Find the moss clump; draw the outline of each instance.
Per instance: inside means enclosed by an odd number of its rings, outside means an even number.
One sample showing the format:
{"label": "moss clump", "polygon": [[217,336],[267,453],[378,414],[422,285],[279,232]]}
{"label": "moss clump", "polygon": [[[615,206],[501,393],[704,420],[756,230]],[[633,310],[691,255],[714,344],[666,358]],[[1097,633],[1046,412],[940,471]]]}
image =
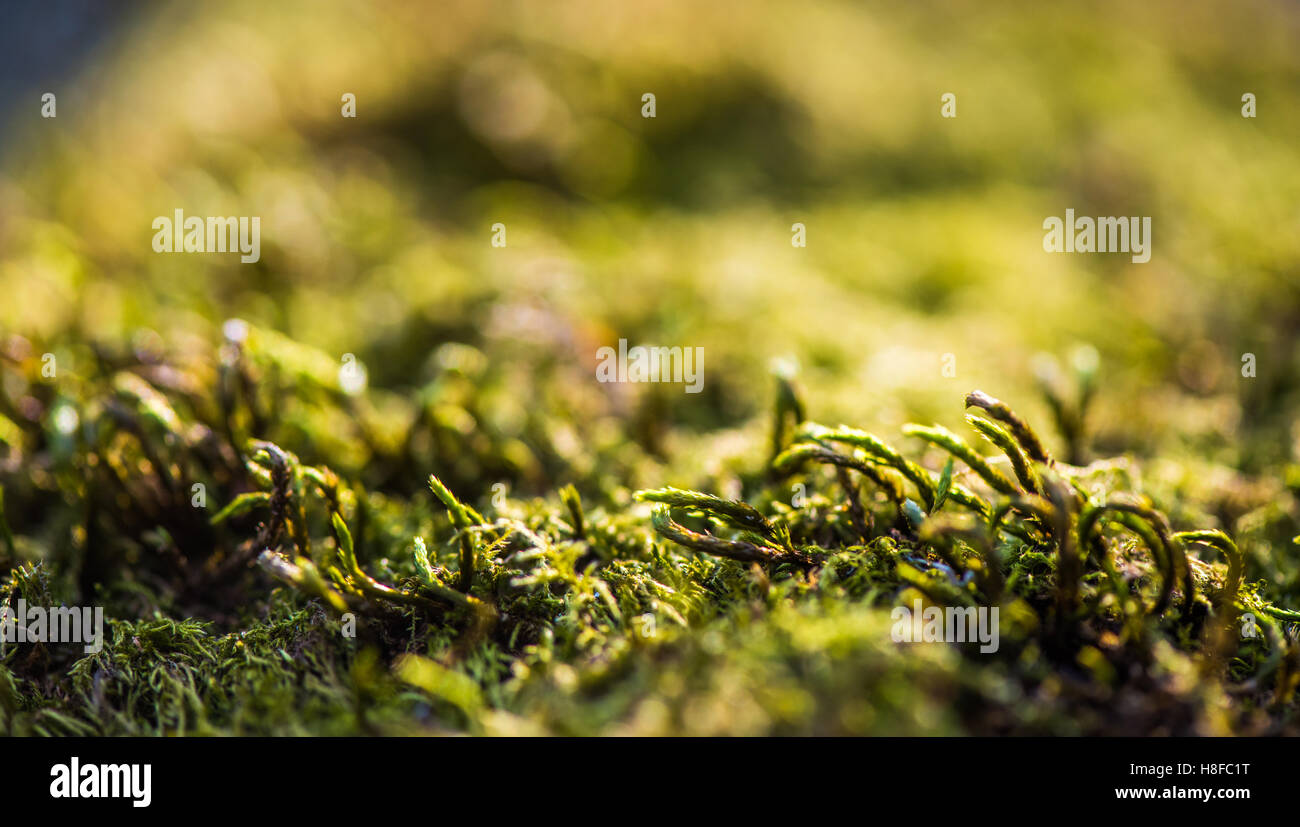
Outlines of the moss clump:
{"label": "moss clump", "polygon": [[[1260,565],[1213,525],[1193,524],[1139,485],[1136,465],[1125,460],[1074,465],[1052,457],[1043,438],[1008,405],[976,390],[965,401],[983,413],[968,420],[993,453],[941,426],[907,425],[902,432],[926,450],[917,455],[865,430],[812,423],[790,376],[779,378],[769,459],[736,476],[737,497],[671,487],[629,491],[615,463],[590,455],[586,478],[531,498],[511,497],[464,461],[505,468],[514,452],[506,443],[442,455],[460,473],[409,486],[404,449],[438,432],[441,415],[415,415],[393,442],[359,418],[357,439],[375,444],[370,462],[338,472],[326,460],[340,437],[325,425],[369,405],[311,367],[313,351],[256,333],[229,340],[213,364],[102,364],[73,382],[32,386],[49,409],[68,408],[73,418],[12,419],[1,538],[5,602],[99,604],[112,620],[103,652],[51,644],[6,645],[0,654],[0,715],[12,734],[509,733],[1249,733],[1295,731],[1300,661],[1284,587],[1259,579]],[[890,638],[890,609],[916,601],[935,606],[999,606],[1001,646],[991,654],[963,644],[899,645]],[[27,359],[4,360],[6,376],[34,369]],[[419,410],[440,409],[436,389]]]}

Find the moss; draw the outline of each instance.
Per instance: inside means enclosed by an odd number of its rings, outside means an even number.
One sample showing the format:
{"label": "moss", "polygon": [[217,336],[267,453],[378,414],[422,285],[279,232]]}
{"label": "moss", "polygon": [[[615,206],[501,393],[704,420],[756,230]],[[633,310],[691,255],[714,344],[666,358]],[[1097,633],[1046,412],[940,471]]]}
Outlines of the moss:
{"label": "moss", "polygon": [[[1276,587],[1247,577],[1252,563],[1221,530],[1172,523],[1143,492],[1123,489],[1134,477],[1052,460],[1037,432],[1005,404],[978,392],[967,397],[1009,428],[973,419],[1003,456],[980,456],[963,438],[939,426],[902,428],[948,456],[912,459],[871,432],[806,421],[806,402],[780,383],[770,463],[752,469],[743,500],[671,487],[630,492],[610,473],[584,497],[571,485],[529,500],[501,497],[475,508],[435,476],[428,494],[391,479],[375,488],[303,458],[320,447],[298,431],[293,453],[268,440],[233,442],[251,421],[260,385],[251,375],[236,383],[251,390],[238,404],[153,385],[142,374],[112,370],[81,381],[83,425],[55,468],[28,467],[16,486],[35,505],[48,487],[76,517],[68,536],[46,550],[20,527],[7,545],[16,556],[50,557],[10,568],[1,595],[44,605],[93,600],[107,605],[112,637],[100,654],[74,656],[55,644],[5,648],[0,697],[7,732],[44,734],[671,732],[862,733],[1204,731],[1225,726],[1212,710],[1229,697],[1228,732],[1276,731],[1294,727],[1296,645],[1286,633],[1298,617],[1277,602]],[[888,637],[890,609],[916,599],[937,605],[996,606],[1003,610],[1002,647],[990,656],[960,645],[900,647]],[[320,409],[352,407],[343,395],[309,396],[300,388],[274,393],[283,409],[293,392]],[[1102,699],[1132,697],[1135,720],[1107,720]],[[287,372],[304,356],[277,343],[264,357]],[[205,480],[212,507],[197,507],[188,492]],[[1247,614],[1261,629],[1253,639],[1234,632]],[[805,496],[783,501],[791,478],[801,480]],[[24,447],[39,450],[48,435],[28,431]]]}
{"label": "moss", "polygon": [[[0,648],[0,725],[9,732],[183,733],[1217,733],[1296,732],[1300,566],[1300,442],[1296,438],[1300,245],[1277,222],[1293,213],[1298,109],[1284,107],[1300,58],[1263,5],[1229,29],[1164,0],[1145,17],[1143,50],[1100,48],[1092,9],[981,7],[978,27],[958,8],[938,20],[903,7],[787,4],[738,24],[729,10],[668,0],[657,15],[501,15],[489,4],[460,4],[423,17],[386,1],[360,23],[345,6],[244,1],[140,18],[61,92],[55,120],[25,106],[7,121],[0,212],[0,599],[104,606],[112,634],[103,653],[44,643]],[[1043,254],[1035,241],[1044,216],[1087,201],[1090,213],[1157,213],[1155,260]],[[961,646],[902,646],[889,639],[891,609],[922,603],[1001,608],[1003,648],[988,656]],[[228,254],[155,254],[147,229],[176,207],[191,215],[261,215],[267,232],[256,264]],[[591,354],[617,340],[707,349],[703,390],[594,381]],[[212,79],[214,54],[246,68],[247,93],[228,106],[188,107],[175,79]],[[335,102],[357,67],[383,82],[357,91],[359,118],[342,118]],[[936,78],[963,80],[961,118],[939,119]],[[792,37],[822,45],[791,81]],[[866,38],[879,72],[843,72]],[[1259,119],[1239,116],[1243,77],[1262,103]],[[658,94],[658,117],[637,117],[644,93]],[[486,228],[508,225],[509,246],[491,246]]]}

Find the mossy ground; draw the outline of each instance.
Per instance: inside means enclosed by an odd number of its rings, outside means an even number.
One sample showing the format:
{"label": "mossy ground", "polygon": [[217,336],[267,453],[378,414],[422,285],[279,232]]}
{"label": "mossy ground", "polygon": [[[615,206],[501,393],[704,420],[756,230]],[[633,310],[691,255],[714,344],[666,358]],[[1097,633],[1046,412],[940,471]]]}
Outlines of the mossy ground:
{"label": "mossy ground", "polygon": [[[1300,244],[1290,231],[1298,191],[1295,22],[1271,3],[1238,4],[1229,18],[1171,3],[1102,5],[1130,25],[1116,33],[1092,9],[950,7],[942,15],[835,4],[762,4],[745,10],[672,2],[629,12],[455,3],[430,16],[399,3],[344,8],[252,2],[145,16],[60,94],[58,119],[12,118],[0,187],[0,598],[106,607],[112,641],[91,658],[74,646],[8,645],[0,656],[0,720],[6,733],[603,733],[1295,733],[1300,650],[1289,636],[1300,601],[1300,323]],[[1070,207],[1088,215],[1152,215],[1154,260],[1043,254],[1040,223]],[[1002,607],[1000,651],[892,642],[890,609],[913,600]],[[180,206],[190,215],[261,215],[262,260],[153,253],[148,227]],[[615,341],[705,348],[705,390],[595,382],[593,353]],[[1005,399],[1039,444],[994,406],[977,388]],[[366,370],[364,390],[341,378],[348,355]],[[939,120],[939,95],[958,94],[958,118]],[[339,118],[340,93],[358,94],[358,119]],[[1240,117],[1241,92],[1259,95],[1260,118]],[[658,117],[639,117],[644,92],[658,94]],[[790,246],[791,223],[807,225],[808,247]],[[1245,612],[1259,618],[1259,637],[1239,634]],[[488,243],[495,222],[508,226],[508,247]]]}
{"label": "mossy ground", "polygon": [[[102,375],[78,377],[78,426],[23,435],[12,444],[35,447],[7,477],[8,507],[24,502],[22,525],[59,525],[71,540],[41,553],[41,537],[21,532],[7,541],[5,594],[38,606],[93,601],[111,617],[111,642],[95,656],[53,644],[10,645],[4,653],[4,726],[14,734],[412,733],[986,733],[1275,732],[1293,729],[1300,661],[1284,630],[1300,616],[1275,606],[1276,587],[1242,580],[1240,551],[1221,532],[1173,533],[1165,515],[1131,492],[1137,472],[1129,463],[1098,462],[1082,468],[1031,453],[1044,447],[1007,406],[978,393],[966,401],[995,418],[970,417],[1008,449],[1004,462],[985,460],[960,437],[942,429],[907,428],[968,461],[976,471],[927,469],[865,431],[800,422],[805,406],[788,379],[779,379],[771,458],[738,482],[750,504],[672,488],[639,492],[637,499],[661,503],[652,516],[613,475],[595,475],[605,483],[523,501],[498,491],[472,507],[433,477],[430,488],[385,481],[372,489],[264,442],[241,439],[260,415],[306,398],[320,415],[362,404],[293,365],[306,351],[255,331],[226,343],[206,389],[165,364],[108,366]],[[973,646],[896,643],[888,610],[918,599],[938,605],[1000,605],[1001,647],[990,655]],[[40,365],[10,341],[5,370],[30,373]],[[1245,611],[1258,619],[1260,637],[1241,637],[1237,628]],[[32,384],[43,405],[56,406],[53,386]],[[1218,547],[1226,561],[1197,559],[1197,547]],[[218,510],[194,499],[200,489],[227,507]],[[141,378],[170,376],[169,394]]]}

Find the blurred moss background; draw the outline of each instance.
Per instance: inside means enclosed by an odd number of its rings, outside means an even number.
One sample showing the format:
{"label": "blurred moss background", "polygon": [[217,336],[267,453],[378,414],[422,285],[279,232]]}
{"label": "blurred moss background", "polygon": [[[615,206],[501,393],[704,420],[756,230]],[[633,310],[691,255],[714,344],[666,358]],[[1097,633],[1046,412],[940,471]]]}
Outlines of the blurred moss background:
{"label": "blurred moss background", "polygon": [[[702,434],[739,428],[738,454],[760,435],[774,358],[798,364],[815,419],[891,425],[913,418],[959,425],[958,394],[986,387],[1044,422],[1032,385],[1037,353],[1065,356],[1081,342],[1101,351],[1101,393],[1090,423],[1099,452],[1194,456],[1247,471],[1278,472],[1296,456],[1300,339],[1299,11],[1286,3],[1092,3],[1048,11],[1032,4],[643,3],[243,4],[207,9],[158,7],[129,19],[75,78],[57,83],[58,118],[40,119],[35,90],[9,112],[0,198],[0,326],[58,355],[75,371],[96,345],[210,362],[226,318],[242,318],[338,358],[351,352],[366,366],[379,420],[439,372],[430,355],[449,341],[478,348],[508,390],[491,404],[500,433],[562,457],[576,434],[645,443],[692,483]],[[593,383],[596,348],[618,342],[705,347],[705,393]],[[1080,215],[1151,215],[1154,255],[1142,266],[1121,255],[1049,255],[1042,250],[1042,219],[1071,207]],[[188,214],[261,216],[263,253],[257,265],[241,265],[235,256],[154,254],[151,221],[180,207]],[[571,433],[539,435],[525,425],[543,407],[568,414]],[[956,94],[958,118],[940,118],[940,95]],[[340,117],[341,94],[357,95],[357,118]],[[1241,117],[1242,93],[1257,95],[1259,117]],[[493,223],[507,225],[508,248],[489,245]],[[644,93],[657,95],[657,118],[640,117]],[[792,223],[807,226],[807,248],[790,245]],[[665,435],[644,423],[661,418],[685,427]],[[1256,354],[1257,376],[1241,377],[1242,354]],[[955,357],[955,378],[942,373],[944,353]],[[535,472],[531,491],[554,483]]]}
{"label": "blurred moss background", "polygon": [[[334,369],[346,353],[365,364],[369,387],[347,417],[308,404],[278,411],[277,442],[383,491],[416,492],[432,468],[472,502],[503,478],[524,494],[612,472],[626,488],[671,483],[731,494],[765,457],[773,361],[797,363],[812,418],[893,432],[908,419],[962,428],[960,396],[975,387],[997,394],[1037,423],[1051,419],[1034,386],[1045,355],[1064,362],[1083,344],[1100,353],[1100,389],[1089,423],[1091,456],[1134,455],[1174,512],[1240,533],[1259,573],[1297,584],[1276,539],[1296,532],[1300,336],[1300,8],[1284,2],[1043,4],[952,2],[877,4],[843,2],[269,3],[159,6],[136,12],[76,75],[20,98],[4,120],[0,200],[0,330],[35,353],[54,352],[74,377],[100,361],[182,365],[198,381],[213,376],[227,319],[245,319],[269,347],[296,352],[304,374],[337,391]],[[594,381],[597,348],[618,341],[704,348],[704,393],[689,396],[678,386],[603,386]],[[1081,216],[1152,216],[1153,257],[1141,266],[1124,255],[1047,255],[1042,220],[1072,207]],[[189,215],[261,217],[261,261],[245,266],[233,255],[154,254],[152,220],[181,208]],[[382,461],[421,407],[456,439],[413,448],[420,462],[396,470]],[[48,417],[58,402],[23,409],[30,390],[15,378],[5,392],[12,416]],[[40,91],[58,93],[58,118],[39,117]],[[19,534],[37,531],[37,513],[11,516]],[[940,118],[940,95],[957,95],[957,118]],[[1244,92],[1258,97],[1258,118],[1240,116]],[[493,223],[507,225],[508,247],[490,246]],[[340,117],[342,94],[356,94],[356,119]],[[791,246],[793,223],[806,225],[807,248]],[[643,94],[656,95],[657,117],[641,117]],[[1251,519],[1267,526],[1267,542],[1251,543]],[[1244,353],[1258,358],[1255,378],[1240,374]],[[944,354],[955,356],[956,376],[943,375]]]}
{"label": "blurred moss background", "polygon": [[[672,417],[704,429],[740,425],[765,404],[769,361],[794,357],[821,420],[955,416],[953,396],[978,385],[1026,405],[1033,353],[1089,342],[1101,351],[1105,392],[1097,423],[1109,449],[1155,451],[1165,440],[1188,440],[1219,458],[1259,463],[1292,455],[1300,216],[1297,9],[1285,4],[1084,4],[1067,11],[1020,4],[676,3],[267,4],[248,2],[215,9],[160,8],[132,23],[77,79],[59,87],[58,119],[39,119],[34,94],[8,115],[0,283],[4,329],[59,344],[155,335],[168,349],[217,340],[225,318],[242,317],[334,354],[355,353],[368,367],[372,387],[400,390],[418,383],[427,352],[447,339],[479,345],[503,330],[536,353],[564,342],[578,382],[591,378],[595,348],[618,339],[706,347],[706,394],[671,398]],[[1152,215],[1155,256],[1144,266],[1117,255],[1046,255],[1040,222],[1070,206],[1081,215]],[[154,254],[150,223],[180,207],[192,215],[261,216],[263,259],[250,267],[229,256]],[[1243,381],[1238,369],[1243,352],[1258,354],[1258,377]],[[507,224],[509,248],[489,246],[491,223]],[[957,94],[958,118],[939,117],[942,93]],[[1260,117],[1242,119],[1240,96],[1255,93]],[[343,92],[357,95],[357,119],[339,116]],[[791,247],[791,223],[807,225],[808,248]],[[657,95],[657,118],[640,117],[643,93]],[[940,375],[943,353],[956,356],[956,378]]]}

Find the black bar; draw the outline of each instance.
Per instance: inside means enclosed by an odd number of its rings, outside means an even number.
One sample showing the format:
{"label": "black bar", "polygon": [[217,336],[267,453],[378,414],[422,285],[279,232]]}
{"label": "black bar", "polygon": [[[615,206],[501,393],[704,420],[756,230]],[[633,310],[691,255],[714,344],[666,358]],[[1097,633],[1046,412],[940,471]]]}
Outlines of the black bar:
{"label": "black bar", "polygon": [[[661,811],[663,818],[684,817],[682,806],[731,817],[752,810],[759,818],[786,807],[850,806],[866,821],[901,805],[927,817],[945,811],[1007,815],[1155,811],[1195,807],[1225,815],[1256,810],[1296,814],[1294,752],[1286,739],[891,739],[349,739],[8,739],[3,802],[54,816],[80,814],[135,818],[164,816],[245,817],[271,808],[303,816],[335,817],[349,811],[444,818],[463,807],[491,818],[555,808],[555,816],[593,805]],[[53,798],[51,768],[75,758],[83,772],[88,764],[151,764],[149,806],[136,808],[130,799]],[[1120,790],[1152,790],[1152,800],[1122,799]],[[1209,801],[1185,797],[1190,789],[1213,791]]]}

